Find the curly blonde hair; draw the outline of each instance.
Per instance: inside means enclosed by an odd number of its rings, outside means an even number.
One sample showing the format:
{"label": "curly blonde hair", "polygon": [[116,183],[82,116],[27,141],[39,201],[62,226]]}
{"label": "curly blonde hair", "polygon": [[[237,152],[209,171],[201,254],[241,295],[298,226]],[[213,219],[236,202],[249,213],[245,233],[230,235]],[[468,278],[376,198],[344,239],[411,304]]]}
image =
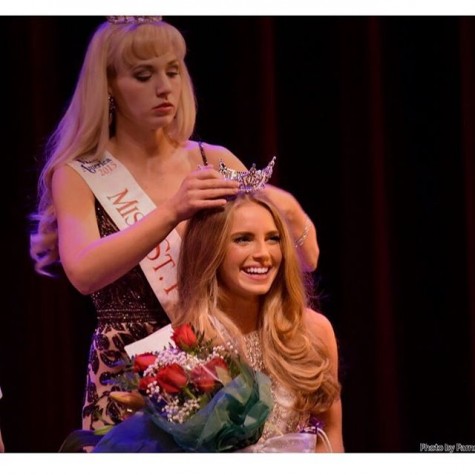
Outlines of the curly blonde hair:
{"label": "curly blonde hair", "polygon": [[178,286],[179,296],[173,324],[191,323],[199,331],[204,332],[207,337],[222,340],[223,336],[216,324],[215,319],[238,344],[244,354],[242,337],[237,327],[222,311],[222,298],[218,270],[224,259],[234,210],[244,203],[252,202],[262,206],[270,212],[279,232],[283,259],[277,275],[269,291],[262,299],[258,324],[258,330],[262,345],[263,361],[267,372],[280,384],[293,391],[296,396],[295,409],[302,412],[320,413],[329,408],[339,395],[339,385],[332,371],[328,351],[323,341],[308,331],[303,315],[308,305],[309,286],[301,270],[294,244],[284,220],[271,202],[260,193],[240,195],[228,203],[223,211],[201,211],[190,219],[183,239],[178,268]]}
{"label": "curly blonde hair", "polygon": [[184,61],[186,50],[185,40],[177,29],[163,20],[151,23],[135,24],[113,24],[106,21],[98,27],[89,44],[75,90],[65,114],[48,140],[45,153],[45,162],[39,178],[37,211],[31,217],[37,227],[30,237],[30,253],[35,262],[35,270],[42,274],[51,275],[46,268],[59,260],[57,245],[57,219],[52,200],[51,187],[53,173],[58,166],[81,157],[88,157],[89,161],[102,158],[114,129],[109,120],[108,84],[120,68],[129,66],[138,60],[151,58],[172,51],[176,54],[182,79],[182,91],[175,119],[165,131],[168,137],[178,144],[186,142],[191,136],[194,130],[196,115],[196,102],[191,79]]}

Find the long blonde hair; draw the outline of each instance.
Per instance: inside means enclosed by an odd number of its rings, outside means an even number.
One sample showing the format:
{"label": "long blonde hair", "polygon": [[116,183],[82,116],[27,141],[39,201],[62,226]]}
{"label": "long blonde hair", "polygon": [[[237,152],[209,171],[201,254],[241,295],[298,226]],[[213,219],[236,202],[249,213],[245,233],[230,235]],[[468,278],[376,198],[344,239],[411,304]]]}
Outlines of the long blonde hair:
{"label": "long blonde hair", "polygon": [[46,146],[45,163],[39,178],[38,189],[38,211],[32,215],[32,220],[37,222],[37,229],[31,234],[30,253],[35,262],[37,272],[48,275],[47,266],[59,260],[57,245],[57,222],[55,210],[52,202],[51,185],[53,172],[58,166],[81,157],[87,157],[89,161],[101,158],[105,151],[110,137],[113,132],[109,119],[108,84],[120,67],[129,66],[135,61],[161,55],[171,50],[177,55],[182,82],[182,92],[175,119],[165,131],[168,137],[176,143],[182,143],[189,139],[194,129],[196,114],[196,105],[192,82],[184,61],[186,50],[185,40],[177,29],[164,21],[158,21],[153,23],[133,24],[113,24],[106,21],[98,27],[89,44],[75,90],[65,114],[50,137]]}
{"label": "long blonde hair", "polygon": [[324,412],[339,395],[339,384],[332,375],[328,351],[323,342],[309,333],[304,320],[304,315],[308,302],[307,286],[295,251],[295,247],[284,220],[274,206],[260,193],[239,195],[235,200],[229,202],[223,211],[201,211],[190,219],[183,239],[178,268],[178,286],[179,296],[175,314],[174,324],[191,323],[198,330],[204,332],[207,337],[219,340],[222,336],[215,323],[215,319],[224,327],[225,333],[237,341],[243,354],[242,338],[238,328],[222,311],[220,286],[218,270],[224,259],[234,210],[246,202],[254,202],[268,210],[272,215],[280,235],[280,242],[283,259],[277,275],[267,295],[262,297],[258,328],[262,345],[263,361],[267,372],[280,384],[293,391],[296,396],[295,410],[315,413]]}

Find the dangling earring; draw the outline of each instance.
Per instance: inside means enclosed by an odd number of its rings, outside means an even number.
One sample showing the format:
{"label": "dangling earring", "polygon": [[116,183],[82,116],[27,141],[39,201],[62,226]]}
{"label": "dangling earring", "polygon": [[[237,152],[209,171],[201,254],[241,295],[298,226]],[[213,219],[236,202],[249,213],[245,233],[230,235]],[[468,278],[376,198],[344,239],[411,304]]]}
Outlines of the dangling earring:
{"label": "dangling earring", "polygon": [[115,100],[113,96],[109,94],[108,96],[109,112],[109,125],[112,125],[113,122],[116,109],[116,104]]}

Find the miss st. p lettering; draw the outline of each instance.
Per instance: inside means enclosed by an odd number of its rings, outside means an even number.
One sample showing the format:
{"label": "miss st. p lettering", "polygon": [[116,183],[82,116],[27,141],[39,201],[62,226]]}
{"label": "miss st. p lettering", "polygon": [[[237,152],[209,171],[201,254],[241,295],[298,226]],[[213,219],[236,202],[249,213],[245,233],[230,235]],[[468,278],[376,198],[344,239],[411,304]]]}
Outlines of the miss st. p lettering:
{"label": "miss st. p lettering", "polygon": [[127,225],[129,226],[135,223],[141,219],[144,215],[139,209],[137,205],[138,201],[136,200],[126,201],[124,199],[128,192],[128,189],[127,189],[114,195],[107,197],[113,204],[116,210],[124,220]]}

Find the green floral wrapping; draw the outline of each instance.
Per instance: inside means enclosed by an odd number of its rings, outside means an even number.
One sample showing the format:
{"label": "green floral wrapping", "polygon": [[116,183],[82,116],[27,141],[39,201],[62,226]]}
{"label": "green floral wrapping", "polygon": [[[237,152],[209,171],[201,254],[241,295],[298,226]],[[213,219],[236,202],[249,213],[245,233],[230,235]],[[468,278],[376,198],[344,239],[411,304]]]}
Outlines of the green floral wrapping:
{"label": "green floral wrapping", "polygon": [[118,384],[126,391],[136,390],[141,394],[146,405],[144,409],[127,418],[107,432],[95,446],[94,452],[227,452],[240,450],[256,443],[262,435],[265,423],[272,409],[273,403],[270,379],[261,372],[257,372],[242,362],[232,346],[220,345],[214,347],[211,340],[205,340],[203,333],[196,332],[191,325],[185,324],[174,329],[171,338],[175,344],[170,343],[160,351],[142,353],[135,356],[129,369],[118,378]]}
{"label": "green floral wrapping", "polygon": [[255,372],[248,367],[243,365],[241,373],[215,394],[211,401],[203,408],[182,424],[173,423],[158,414],[152,404],[146,407],[154,423],[161,429],[171,435],[177,444],[187,452],[227,452],[237,450],[257,442],[262,433],[264,424],[272,409],[273,403],[270,380],[267,376],[260,372]]}

